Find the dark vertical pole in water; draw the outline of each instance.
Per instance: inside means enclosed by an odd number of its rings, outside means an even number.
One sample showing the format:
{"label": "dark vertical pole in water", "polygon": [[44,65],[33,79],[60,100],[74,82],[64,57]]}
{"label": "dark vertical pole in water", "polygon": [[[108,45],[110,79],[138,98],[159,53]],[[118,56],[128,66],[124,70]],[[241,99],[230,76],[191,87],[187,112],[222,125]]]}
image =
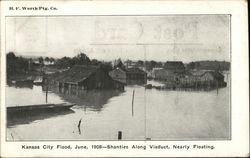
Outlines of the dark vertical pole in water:
{"label": "dark vertical pole in water", "polygon": [[134,94],[135,90],[133,90],[132,103],[132,116],[134,116]]}
{"label": "dark vertical pole in water", "polygon": [[121,140],[122,138],[122,131],[118,131],[118,140]]}
{"label": "dark vertical pole in water", "polygon": [[46,86],[46,105],[48,101],[48,83]]}
{"label": "dark vertical pole in water", "polygon": [[80,135],[81,133],[81,127],[80,129],[81,125],[82,117],[79,121],[78,126],[78,131]]}
{"label": "dark vertical pole in water", "polygon": [[218,96],[218,81],[216,81],[217,94]]}

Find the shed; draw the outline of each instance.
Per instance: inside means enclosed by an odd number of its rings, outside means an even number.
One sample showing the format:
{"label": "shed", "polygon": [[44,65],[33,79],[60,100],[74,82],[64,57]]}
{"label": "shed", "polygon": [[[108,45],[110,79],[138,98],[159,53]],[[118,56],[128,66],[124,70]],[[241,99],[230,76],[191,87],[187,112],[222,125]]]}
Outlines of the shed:
{"label": "shed", "polygon": [[208,81],[206,80],[216,81],[220,83],[223,83],[224,81],[224,77],[220,72],[216,71],[208,71],[204,73],[201,75],[201,80],[205,80]]}
{"label": "shed", "polygon": [[113,80],[108,74],[108,73],[103,70],[98,66],[89,66],[77,65],[70,69],[65,71],[56,73],[49,76],[48,79],[49,84],[58,87],[60,92],[66,93],[69,92],[73,92],[77,93],[78,90],[83,90],[104,89],[124,89],[124,84],[118,81]]}
{"label": "shed", "polygon": [[175,72],[176,73],[184,73],[185,71],[185,67],[183,63],[184,62],[178,61],[167,61],[164,65],[164,69]]}
{"label": "shed", "polygon": [[124,68],[118,67],[113,70],[109,72],[109,75],[115,80],[119,81],[123,83],[130,84],[145,84],[147,81],[147,73],[144,71],[138,68],[132,67],[134,68]]}

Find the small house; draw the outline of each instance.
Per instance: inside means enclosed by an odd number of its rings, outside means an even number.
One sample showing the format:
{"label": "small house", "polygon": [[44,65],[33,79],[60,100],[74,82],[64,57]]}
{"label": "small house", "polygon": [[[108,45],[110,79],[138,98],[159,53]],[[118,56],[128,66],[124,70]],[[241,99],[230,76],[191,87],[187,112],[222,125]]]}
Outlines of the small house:
{"label": "small house", "polygon": [[174,73],[185,73],[185,67],[183,63],[184,62],[178,61],[167,61],[164,65],[164,69],[170,71],[172,71]]}
{"label": "small house", "polygon": [[216,83],[216,85],[217,83],[219,87],[224,85],[225,84],[224,79],[224,74],[223,76],[220,72],[216,71],[208,71],[204,73],[200,76],[200,80],[203,81],[211,81]]}
{"label": "small house", "polygon": [[83,66],[77,65],[72,68],[65,71],[56,73],[48,76],[47,81],[50,85],[55,87],[58,88],[59,92],[73,94],[78,92],[79,91],[93,90],[112,89],[116,89],[123,90],[124,88],[124,84],[118,81],[112,79],[108,74],[108,73],[103,70],[99,67],[97,66]]}
{"label": "small house", "polygon": [[195,70],[197,71],[192,71],[188,72],[185,78],[181,78],[180,83],[185,86],[193,87],[208,88],[224,87],[226,86],[226,82],[224,82],[224,77],[220,72],[216,71],[200,70]]}
{"label": "small house", "polygon": [[115,69],[109,72],[109,74],[113,79],[126,84],[146,84],[147,80],[147,73],[144,71],[138,68],[126,68],[116,67]]}
{"label": "small house", "polygon": [[153,69],[152,75],[154,79],[158,80],[162,80],[168,82],[179,82],[180,78],[184,77],[185,71],[185,67],[183,63],[178,61],[167,61],[164,66],[164,68],[158,69]]}
{"label": "small house", "polygon": [[170,71],[162,68],[160,69],[153,69],[152,74],[153,79],[165,81],[173,81],[175,77],[175,75],[173,71]]}

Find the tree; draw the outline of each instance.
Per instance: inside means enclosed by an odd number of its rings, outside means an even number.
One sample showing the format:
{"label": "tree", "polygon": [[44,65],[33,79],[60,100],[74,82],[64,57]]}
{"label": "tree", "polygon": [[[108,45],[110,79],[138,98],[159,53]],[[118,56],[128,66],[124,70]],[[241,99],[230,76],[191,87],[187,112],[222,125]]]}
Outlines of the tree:
{"label": "tree", "polygon": [[19,74],[23,74],[27,73],[29,64],[28,65],[28,60],[23,58],[24,57],[20,57],[14,56],[16,55],[12,52],[8,53],[6,58],[7,62],[7,78],[10,78],[8,77],[13,76]]}
{"label": "tree", "polygon": [[83,53],[78,54],[77,56],[73,57],[74,64],[81,65],[86,65],[90,63],[90,60],[88,56],[87,58],[87,55]]}
{"label": "tree", "polygon": [[6,56],[7,68],[7,78],[9,74],[10,75],[11,75],[15,73],[16,71],[16,58],[17,58],[13,52],[9,52]]}
{"label": "tree", "polygon": [[49,59],[51,63],[56,61],[55,60],[53,57],[52,57],[49,58]]}
{"label": "tree", "polygon": [[137,63],[138,66],[143,66],[144,62],[142,60],[138,60]]}
{"label": "tree", "polygon": [[39,63],[43,65],[44,60],[43,57],[39,57],[38,59]]}
{"label": "tree", "polygon": [[187,64],[187,69],[195,69],[195,63],[193,62]]}
{"label": "tree", "polygon": [[100,64],[100,68],[106,72],[108,73],[108,72],[112,70],[112,64],[109,62],[104,62]]}
{"label": "tree", "polygon": [[7,52],[7,60],[12,60],[16,58],[15,54],[13,52],[9,52],[8,54]]}
{"label": "tree", "polygon": [[[116,61],[119,62],[115,64],[117,65],[114,65],[114,68],[118,68],[125,69],[126,67],[122,62],[121,60]],[[127,62],[127,64],[128,64],[128,63]]]}
{"label": "tree", "polygon": [[70,67],[72,67],[74,64],[71,58],[67,57],[62,57],[64,58],[58,59],[55,63],[55,64],[59,69],[63,68],[62,69]]}
{"label": "tree", "polygon": [[146,61],[146,70],[151,71],[155,66],[156,68],[157,62],[153,60],[152,60],[150,61]]}
{"label": "tree", "polygon": [[92,65],[100,65],[101,63],[101,62],[95,59],[94,58],[91,62]]}
{"label": "tree", "polygon": [[163,67],[163,64],[160,62],[156,62],[155,68],[156,67]]}
{"label": "tree", "polygon": [[150,64],[152,68],[156,67],[157,63],[156,61],[152,60],[151,59]]}
{"label": "tree", "polygon": [[50,58],[49,57],[45,57],[44,61],[45,59],[45,62],[50,62]]}

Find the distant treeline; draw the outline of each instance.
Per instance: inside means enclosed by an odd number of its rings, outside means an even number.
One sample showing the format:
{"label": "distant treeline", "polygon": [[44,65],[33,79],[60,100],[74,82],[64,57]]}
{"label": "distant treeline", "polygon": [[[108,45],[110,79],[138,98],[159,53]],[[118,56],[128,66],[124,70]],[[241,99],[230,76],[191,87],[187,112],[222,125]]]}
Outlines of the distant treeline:
{"label": "distant treeline", "polygon": [[35,63],[35,59],[20,57],[15,55],[14,52],[9,52],[6,57],[7,63],[7,75],[9,76],[25,74],[29,73],[31,71],[36,70],[36,67],[45,67],[44,62],[52,62],[55,64],[51,65],[46,65],[55,67],[59,70],[60,69],[64,69],[73,67],[75,65],[91,65],[100,66],[103,70],[108,71],[112,70],[112,66],[111,62],[102,62],[95,59],[91,60],[90,59],[87,55],[83,53],[79,53],[79,54],[71,58],[72,57],[63,57],[59,59],[57,59],[46,57],[40,57],[37,59],[39,64]]}
{"label": "distant treeline", "polygon": [[56,60],[55,62],[55,66],[59,69],[71,68],[72,67],[75,65],[89,65],[100,66],[103,70],[108,72],[108,71],[112,70],[112,66],[111,62],[102,62],[95,59],[91,60],[86,54],[82,53],[81,53],[77,55],[71,58],[72,57],[64,57]]}
{"label": "distant treeline", "polygon": [[230,69],[230,62],[222,61],[198,61],[194,62],[191,62],[186,65],[186,68],[189,69],[194,69],[209,70],[216,70],[225,71]]}
{"label": "distant treeline", "polygon": [[[94,59],[91,60],[87,55],[81,52],[77,55],[73,57],[64,57],[57,59],[46,57],[40,57],[36,59],[27,58],[16,56],[13,52],[9,52],[7,55],[7,76],[22,74],[26,74],[33,70],[33,71],[37,71],[36,67],[40,67],[47,66],[43,64],[45,63],[43,62],[53,62],[53,65],[48,65],[54,67],[57,69],[65,69],[73,67],[75,65],[94,65],[99,66],[108,72],[109,71],[113,69],[112,64],[111,62],[107,62],[101,61]],[[222,61],[197,61],[195,62],[191,62],[186,64],[186,66],[185,66],[187,70],[194,69],[218,70],[222,71],[229,70],[230,68],[230,62]],[[135,61],[128,60],[124,62],[124,65],[132,65],[136,67],[144,67],[149,71],[156,67],[160,68],[162,67],[163,68],[166,63],[166,62],[148,61],[145,62],[141,60]],[[38,61],[39,64],[35,63],[35,60],[39,60]]]}
{"label": "distant treeline", "polygon": [[29,60],[25,58],[21,57],[17,57],[13,52],[9,52],[11,53],[8,53],[6,58],[7,62],[7,79],[8,77],[9,76],[14,75],[23,74],[27,73],[29,66]]}

